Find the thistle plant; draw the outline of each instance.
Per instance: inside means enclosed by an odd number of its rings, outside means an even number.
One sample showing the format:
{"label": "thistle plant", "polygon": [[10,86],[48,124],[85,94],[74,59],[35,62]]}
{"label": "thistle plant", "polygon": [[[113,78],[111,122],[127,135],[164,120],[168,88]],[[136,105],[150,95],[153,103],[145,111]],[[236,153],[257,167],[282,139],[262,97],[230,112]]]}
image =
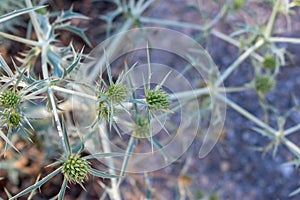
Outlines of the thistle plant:
{"label": "thistle plant", "polygon": [[[107,178],[110,183],[106,185],[99,179],[98,183],[105,191],[98,194],[99,198],[123,199],[121,187],[131,181],[125,181],[127,169],[141,163],[130,163],[137,146],[145,141],[151,144],[152,154],[158,153],[164,161],[175,160],[162,148],[163,144],[158,141],[153,132],[153,121],[157,122],[163,131],[172,136],[167,126],[180,130],[174,122],[167,117],[179,110],[179,105],[174,104],[176,96],[184,103],[190,105],[190,101],[211,95],[215,98],[193,113],[204,118],[209,118],[209,112],[219,112],[218,107],[213,105],[214,100],[223,102],[253,123],[253,133],[257,133],[268,139],[271,145],[262,148],[266,151],[272,149],[276,154],[279,145],[286,147],[295,160],[287,164],[299,166],[300,148],[291,136],[300,130],[300,124],[285,126],[287,116],[276,116],[276,124],[263,119],[231,100],[232,95],[238,92],[251,90],[259,96],[260,103],[265,114],[276,109],[265,99],[275,88],[277,77],[286,62],[286,50],[282,50],[280,43],[300,44],[299,38],[282,37],[276,32],[275,25],[279,13],[284,11],[288,22],[290,20],[291,10],[297,5],[297,1],[287,1],[277,0],[270,3],[271,13],[266,23],[259,25],[244,24],[230,34],[221,32],[217,24],[231,19],[226,17],[235,12],[241,12],[249,4],[243,0],[234,0],[233,4],[216,1],[220,8],[218,13],[211,19],[207,18],[207,10],[195,9],[204,20],[205,24],[201,24],[150,17],[145,14],[146,10],[155,5],[153,0],[124,1],[118,0],[107,1],[113,5],[114,10],[100,16],[106,23],[106,35],[129,30],[136,25],[142,27],[150,24],[192,30],[200,34],[200,39],[209,45],[213,36],[239,49],[238,56],[218,76],[214,68],[190,57],[191,65],[204,71],[209,80],[205,83],[194,80],[202,86],[182,92],[169,93],[164,85],[171,73],[167,73],[160,82],[153,86],[149,46],[145,47],[147,51],[148,76],[144,78],[144,91],[139,99],[134,84],[134,78],[129,75],[136,68],[135,64],[129,68],[125,63],[123,73],[113,75],[106,55],[101,55],[99,66],[106,66],[108,81],[99,69],[94,67],[86,79],[98,81],[91,93],[76,89],[84,86],[84,81],[75,81],[82,59],[87,57],[83,48],[76,49],[72,43],[64,47],[58,36],[61,31],[68,31],[78,35],[86,45],[92,46],[84,30],[73,25],[72,20],[88,20],[89,18],[71,9],[57,13],[52,13],[44,6],[33,7],[31,0],[25,0],[26,7],[9,13],[5,6],[0,8],[0,22],[1,26],[21,15],[28,14],[31,19],[27,25],[30,37],[24,37],[5,32],[5,29],[1,29],[0,36],[25,45],[27,49],[13,59],[19,62],[20,66],[14,63],[10,67],[0,55],[1,76],[0,103],[0,136],[5,144],[4,151],[8,151],[11,147],[19,151],[13,142],[21,136],[28,144],[37,138],[48,138],[40,142],[51,146],[51,152],[57,155],[46,161],[54,170],[31,186],[14,195],[8,195],[11,200],[29,194],[33,196],[39,188],[59,173],[63,178],[60,190],[54,198],[63,199],[68,186],[72,190],[72,185],[79,184],[83,189],[93,177]],[[225,90],[230,96],[224,95],[222,85],[246,60],[251,62],[255,76],[248,82],[238,86],[226,86]],[[71,113],[78,109],[83,118],[91,107],[73,101],[73,96],[90,100],[97,106],[91,116],[96,118],[89,127],[78,127]],[[118,126],[122,122],[127,123],[119,113],[131,115],[132,119],[127,125],[131,132],[127,143],[123,145],[125,153],[117,153],[112,151],[111,141],[120,141],[123,136]],[[101,144],[101,152],[83,156],[87,152],[85,144],[95,130],[100,130]],[[107,161],[108,169],[103,171],[94,168],[91,159],[101,159]],[[153,191],[151,184],[152,178],[145,172],[147,190],[142,198],[150,199]],[[109,55],[121,46],[122,40],[115,39],[105,50]],[[187,199],[189,194],[187,187],[180,187],[180,199]],[[191,66],[181,67],[183,74],[193,78]],[[198,118],[185,113],[186,122]],[[121,164],[120,176],[115,168],[116,164]],[[113,128],[119,133],[118,138],[113,137]],[[190,126],[199,122],[183,123],[183,126]],[[121,158],[121,161],[114,162],[115,157]],[[290,195],[298,195],[299,189]],[[85,134],[78,129],[86,128]],[[191,55],[196,52],[185,52]],[[166,124],[162,119],[168,119]],[[10,5],[19,4],[10,2]],[[58,160],[52,163],[53,158]],[[107,131],[106,126],[111,127]]]}

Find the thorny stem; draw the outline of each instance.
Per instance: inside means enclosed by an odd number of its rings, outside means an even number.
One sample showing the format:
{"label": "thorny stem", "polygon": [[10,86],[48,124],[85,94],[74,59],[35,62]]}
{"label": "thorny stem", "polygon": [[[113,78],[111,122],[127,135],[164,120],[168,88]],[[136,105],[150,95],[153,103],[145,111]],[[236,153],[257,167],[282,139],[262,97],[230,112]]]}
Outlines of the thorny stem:
{"label": "thorny stem", "polygon": [[[42,48],[41,56],[42,70],[44,80],[47,80],[49,86],[47,90],[48,92],[50,103],[51,103],[52,111],[56,125],[58,133],[61,138],[64,151],[67,155],[67,147],[65,146],[67,138],[66,139],[64,135],[62,132],[62,126],[59,117],[54,96],[52,89],[50,85],[49,75],[47,65],[47,46],[49,45],[43,45]],[[30,17],[32,23],[38,38],[41,43],[42,39],[43,41],[41,28],[39,22],[38,22],[36,13],[33,11],[29,13]],[[33,7],[31,1],[31,0],[25,0],[27,7]]]}
{"label": "thorny stem", "polygon": [[[97,63],[94,66],[88,78],[90,80],[95,80],[95,79],[98,75],[101,70],[105,65],[106,61],[107,58],[105,56],[101,56],[101,57]],[[110,45],[106,50],[105,48],[106,54],[107,55],[111,55],[113,50],[117,49],[115,47],[119,46],[122,41],[123,38],[117,37]],[[121,32],[126,31],[134,24],[135,20],[130,18],[125,22],[120,31]]]}
{"label": "thorny stem", "polygon": [[78,96],[92,100],[97,101],[98,99],[97,97],[84,93],[79,92],[64,88],[57,86],[52,86],[52,89],[56,91],[62,92],[64,93]]}
{"label": "thorny stem", "polygon": [[[105,126],[103,123],[98,126],[99,130],[100,138],[101,136],[101,141],[103,148],[104,153],[111,153],[111,149],[110,144],[106,135],[107,131]],[[111,187],[112,188],[108,189],[108,193],[111,199],[117,200],[121,200],[121,194],[120,196],[119,186],[117,182],[117,179],[111,179]],[[109,166],[108,169],[110,174],[116,175],[116,173],[114,169],[114,163],[111,157],[108,157],[106,158]]]}
{"label": "thorny stem", "polygon": [[[274,129],[244,109],[235,103],[223,96],[218,94],[216,94],[216,97],[223,101],[232,108],[253,122],[267,131],[273,136],[273,139],[281,138],[281,142],[289,149],[290,149],[292,153],[298,157],[300,157],[300,148],[292,142],[286,138],[285,137],[281,137],[280,131],[278,131]],[[300,130],[300,127],[296,127],[299,128]]]}
{"label": "thorny stem", "polygon": [[59,136],[61,137],[62,141],[63,148],[65,153],[67,154],[68,150],[67,152],[67,147],[65,146],[66,142],[65,143],[66,139],[65,137],[64,139],[64,134],[62,132],[62,126],[59,118],[57,109],[56,104],[54,99],[54,95],[52,90],[50,86],[48,89],[48,93],[52,109],[53,114]]}
{"label": "thorny stem", "polygon": [[0,36],[1,36],[8,39],[19,42],[25,44],[32,46],[36,46],[39,47],[42,45],[39,42],[31,40],[16,36],[2,32],[0,32]]}
{"label": "thorny stem", "polygon": [[290,38],[288,37],[272,37],[268,40],[271,42],[283,43],[287,43],[300,44],[300,40],[299,38],[295,38],[291,37]]}
{"label": "thorny stem", "polygon": [[[37,35],[39,41],[42,41],[42,32],[39,22],[38,22],[36,13],[33,11],[32,11],[29,13],[31,21]],[[28,8],[32,8],[33,6],[31,0],[25,0],[26,5]]]}
{"label": "thorny stem", "polygon": [[[204,26],[196,24],[185,22],[179,22],[170,20],[158,19],[145,17],[141,17],[140,20],[141,22],[146,23],[153,23],[163,25],[174,26],[184,28],[188,28],[200,31],[208,31],[207,27],[212,28],[212,26],[206,25],[208,26]],[[241,47],[241,43],[228,36],[214,29],[213,29],[209,31],[211,32],[210,33],[218,38],[219,38],[229,43],[235,45],[233,46]],[[259,61],[262,61],[263,59],[260,55],[254,52],[252,52],[251,55],[256,59]]]}
{"label": "thorny stem", "polygon": [[248,58],[250,54],[251,54],[256,50],[262,46],[265,42],[265,40],[263,39],[261,39],[257,41],[257,43],[248,49],[235,60],[225,71],[216,82],[215,85],[217,86],[221,84],[243,61]]}

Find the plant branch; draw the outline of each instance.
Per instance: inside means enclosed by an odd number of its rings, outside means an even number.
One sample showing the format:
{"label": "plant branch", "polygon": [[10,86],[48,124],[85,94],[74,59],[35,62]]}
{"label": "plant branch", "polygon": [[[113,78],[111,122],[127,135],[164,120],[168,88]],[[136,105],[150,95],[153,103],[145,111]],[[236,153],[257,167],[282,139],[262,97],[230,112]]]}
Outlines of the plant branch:
{"label": "plant branch", "polygon": [[215,85],[217,86],[221,84],[238,66],[245,60],[249,57],[249,55],[253,53],[256,50],[262,46],[265,42],[265,40],[263,39],[259,39],[256,44],[249,48],[234,61],[225,71],[216,82]]}
{"label": "plant branch", "polygon": [[[43,37],[42,39],[42,31],[40,25],[38,21],[38,18],[35,12],[33,11],[29,13],[31,21],[37,35],[39,41],[42,41]],[[31,0],[25,0],[26,6],[30,8],[34,7],[33,6]]]}
{"label": "plant branch", "polygon": [[86,98],[92,100],[96,101],[99,99],[95,96],[93,96],[88,94],[82,93],[68,89],[63,88],[58,86],[52,86],[51,88],[56,91],[62,92],[68,94],[74,95]]}
{"label": "plant branch", "polygon": [[300,40],[299,38],[287,37],[273,37],[269,38],[270,43],[271,42],[280,43],[289,43],[296,44],[300,44]]}
{"label": "plant branch", "polygon": [[[104,153],[111,153],[111,151],[110,142],[108,141],[107,132],[105,124],[101,123],[98,127],[102,145]],[[117,182],[117,179],[111,179],[111,188],[107,190],[109,191],[108,193],[111,199],[117,200],[121,200],[121,194],[120,196],[119,186]],[[106,159],[108,163],[108,169],[110,174],[115,175],[116,175],[114,164],[114,163],[111,157],[107,157]]]}
{"label": "plant branch", "polygon": [[64,151],[66,154],[66,156],[68,151],[66,146],[66,144],[65,146],[67,138],[65,138],[65,136],[62,131],[62,127],[59,117],[57,109],[55,100],[54,99],[54,95],[52,90],[50,86],[48,89],[48,93],[52,109],[52,110],[58,133],[61,138]]}
{"label": "plant branch", "polygon": [[8,39],[19,42],[25,44],[32,46],[36,46],[39,47],[42,45],[39,42],[23,38],[9,34],[2,32],[0,32],[0,36],[1,36]]}

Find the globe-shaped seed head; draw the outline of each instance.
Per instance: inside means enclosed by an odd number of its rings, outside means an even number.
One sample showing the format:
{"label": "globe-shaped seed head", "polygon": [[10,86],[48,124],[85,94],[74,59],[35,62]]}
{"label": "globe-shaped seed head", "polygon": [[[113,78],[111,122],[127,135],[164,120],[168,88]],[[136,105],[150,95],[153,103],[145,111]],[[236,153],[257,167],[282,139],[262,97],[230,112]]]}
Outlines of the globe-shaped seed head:
{"label": "globe-shaped seed head", "polygon": [[16,127],[20,124],[21,120],[21,115],[19,113],[15,112],[14,112],[10,114],[9,117],[8,121],[8,125],[12,127]]}
{"label": "globe-shaped seed head", "polygon": [[256,91],[262,93],[262,94],[266,94],[273,90],[273,89],[275,86],[275,82],[271,77],[265,76],[258,76],[257,78],[256,76],[255,83],[255,87]]}
{"label": "globe-shaped seed head", "polygon": [[276,58],[270,55],[268,55],[264,57],[263,63],[262,63],[264,68],[270,70],[274,70],[276,66],[277,63]]}
{"label": "globe-shaped seed head", "polygon": [[233,8],[236,10],[240,9],[245,5],[246,1],[247,0],[234,0],[233,4]]}
{"label": "globe-shaped seed head", "polygon": [[108,101],[111,101],[109,102],[119,104],[127,98],[128,94],[128,90],[124,85],[120,84],[112,84],[112,85],[108,87],[106,94],[108,97]]}
{"label": "globe-shaped seed head", "polygon": [[80,184],[84,182],[88,179],[88,171],[91,167],[89,162],[78,155],[74,155],[76,156],[69,156],[68,160],[67,160],[63,163],[62,172],[65,177],[68,181],[72,183],[76,183]]}
{"label": "globe-shaped seed head", "polygon": [[138,118],[135,123],[133,127],[133,131],[132,133],[133,137],[140,138],[148,138],[150,135],[149,123],[147,119],[143,118]]}
{"label": "globe-shaped seed head", "polygon": [[[99,117],[106,120],[108,122],[110,119],[111,118],[110,115],[111,114],[109,109],[111,108],[104,102],[100,102],[98,106],[98,117]],[[112,106],[113,111],[115,111],[115,110]]]}
{"label": "globe-shaped seed head", "polygon": [[20,97],[13,91],[9,90],[5,90],[0,96],[0,100],[3,107],[8,108],[14,108],[18,105],[20,101]]}
{"label": "globe-shaped seed head", "polygon": [[169,105],[168,94],[166,92],[159,90],[150,90],[146,92],[146,102],[149,106],[149,109],[156,110],[164,110],[168,109]]}

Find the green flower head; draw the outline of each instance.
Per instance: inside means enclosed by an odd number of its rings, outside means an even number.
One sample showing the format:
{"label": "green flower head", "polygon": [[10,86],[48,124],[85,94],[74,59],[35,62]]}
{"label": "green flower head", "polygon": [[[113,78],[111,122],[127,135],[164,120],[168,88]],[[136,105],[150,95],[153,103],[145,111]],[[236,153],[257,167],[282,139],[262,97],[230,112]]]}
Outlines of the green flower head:
{"label": "green flower head", "polygon": [[[110,107],[104,102],[100,102],[98,106],[98,116],[103,119],[104,119],[108,122],[109,121],[111,116],[109,115],[113,113],[110,113]],[[115,111],[115,110],[112,106],[113,112]]]}
{"label": "green flower head", "polygon": [[147,119],[143,118],[138,118],[135,123],[133,127],[133,130],[132,135],[137,138],[146,138],[150,136],[150,134],[149,123]]}
{"label": "green flower head", "polygon": [[9,126],[16,127],[20,124],[21,120],[21,115],[19,113],[15,112],[14,112],[9,115],[8,124]]}
{"label": "green flower head", "polygon": [[268,55],[264,57],[263,63],[262,63],[264,68],[270,70],[274,70],[276,66],[277,63],[276,58],[270,55]]}
{"label": "green flower head", "polygon": [[159,90],[148,90],[150,91],[146,91],[146,102],[149,106],[150,109],[157,110],[164,110],[168,109],[169,105],[168,94],[166,92]]}
{"label": "green flower head", "polygon": [[262,93],[262,94],[266,94],[273,90],[273,89],[275,86],[275,82],[271,77],[265,76],[258,76],[257,78],[256,76],[255,83],[255,87],[256,91]]}
{"label": "green flower head", "polygon": [[246,0],[234,0],[233,4],[233,8],[236,10],[240,9],[246,4]]}
{"label": "green flower head", "polygon": [[0,96],[0,101],[3,107],[8,108],[14,108],[18,105],[20,101],[20,97],[13,91],[9,90],[5,90]]}
{"label": "green flower head", "polygon": [[106,94],[108,98],[108,101],[111,101],[109,102],[119,104],[127,98],[128,94],[128,89],[123,85],[118,83],[116,84],[112,84],[112,85],[108,87]]}
{"label": "green flower head", "polygon": [[67,160],[63,163],[62,172],[69,182],[81,184],[82,183],[88,179],[88,172],[91,167],[89,162],[78,155],[73,155],[75,156],[69,156],[68,160]]}

